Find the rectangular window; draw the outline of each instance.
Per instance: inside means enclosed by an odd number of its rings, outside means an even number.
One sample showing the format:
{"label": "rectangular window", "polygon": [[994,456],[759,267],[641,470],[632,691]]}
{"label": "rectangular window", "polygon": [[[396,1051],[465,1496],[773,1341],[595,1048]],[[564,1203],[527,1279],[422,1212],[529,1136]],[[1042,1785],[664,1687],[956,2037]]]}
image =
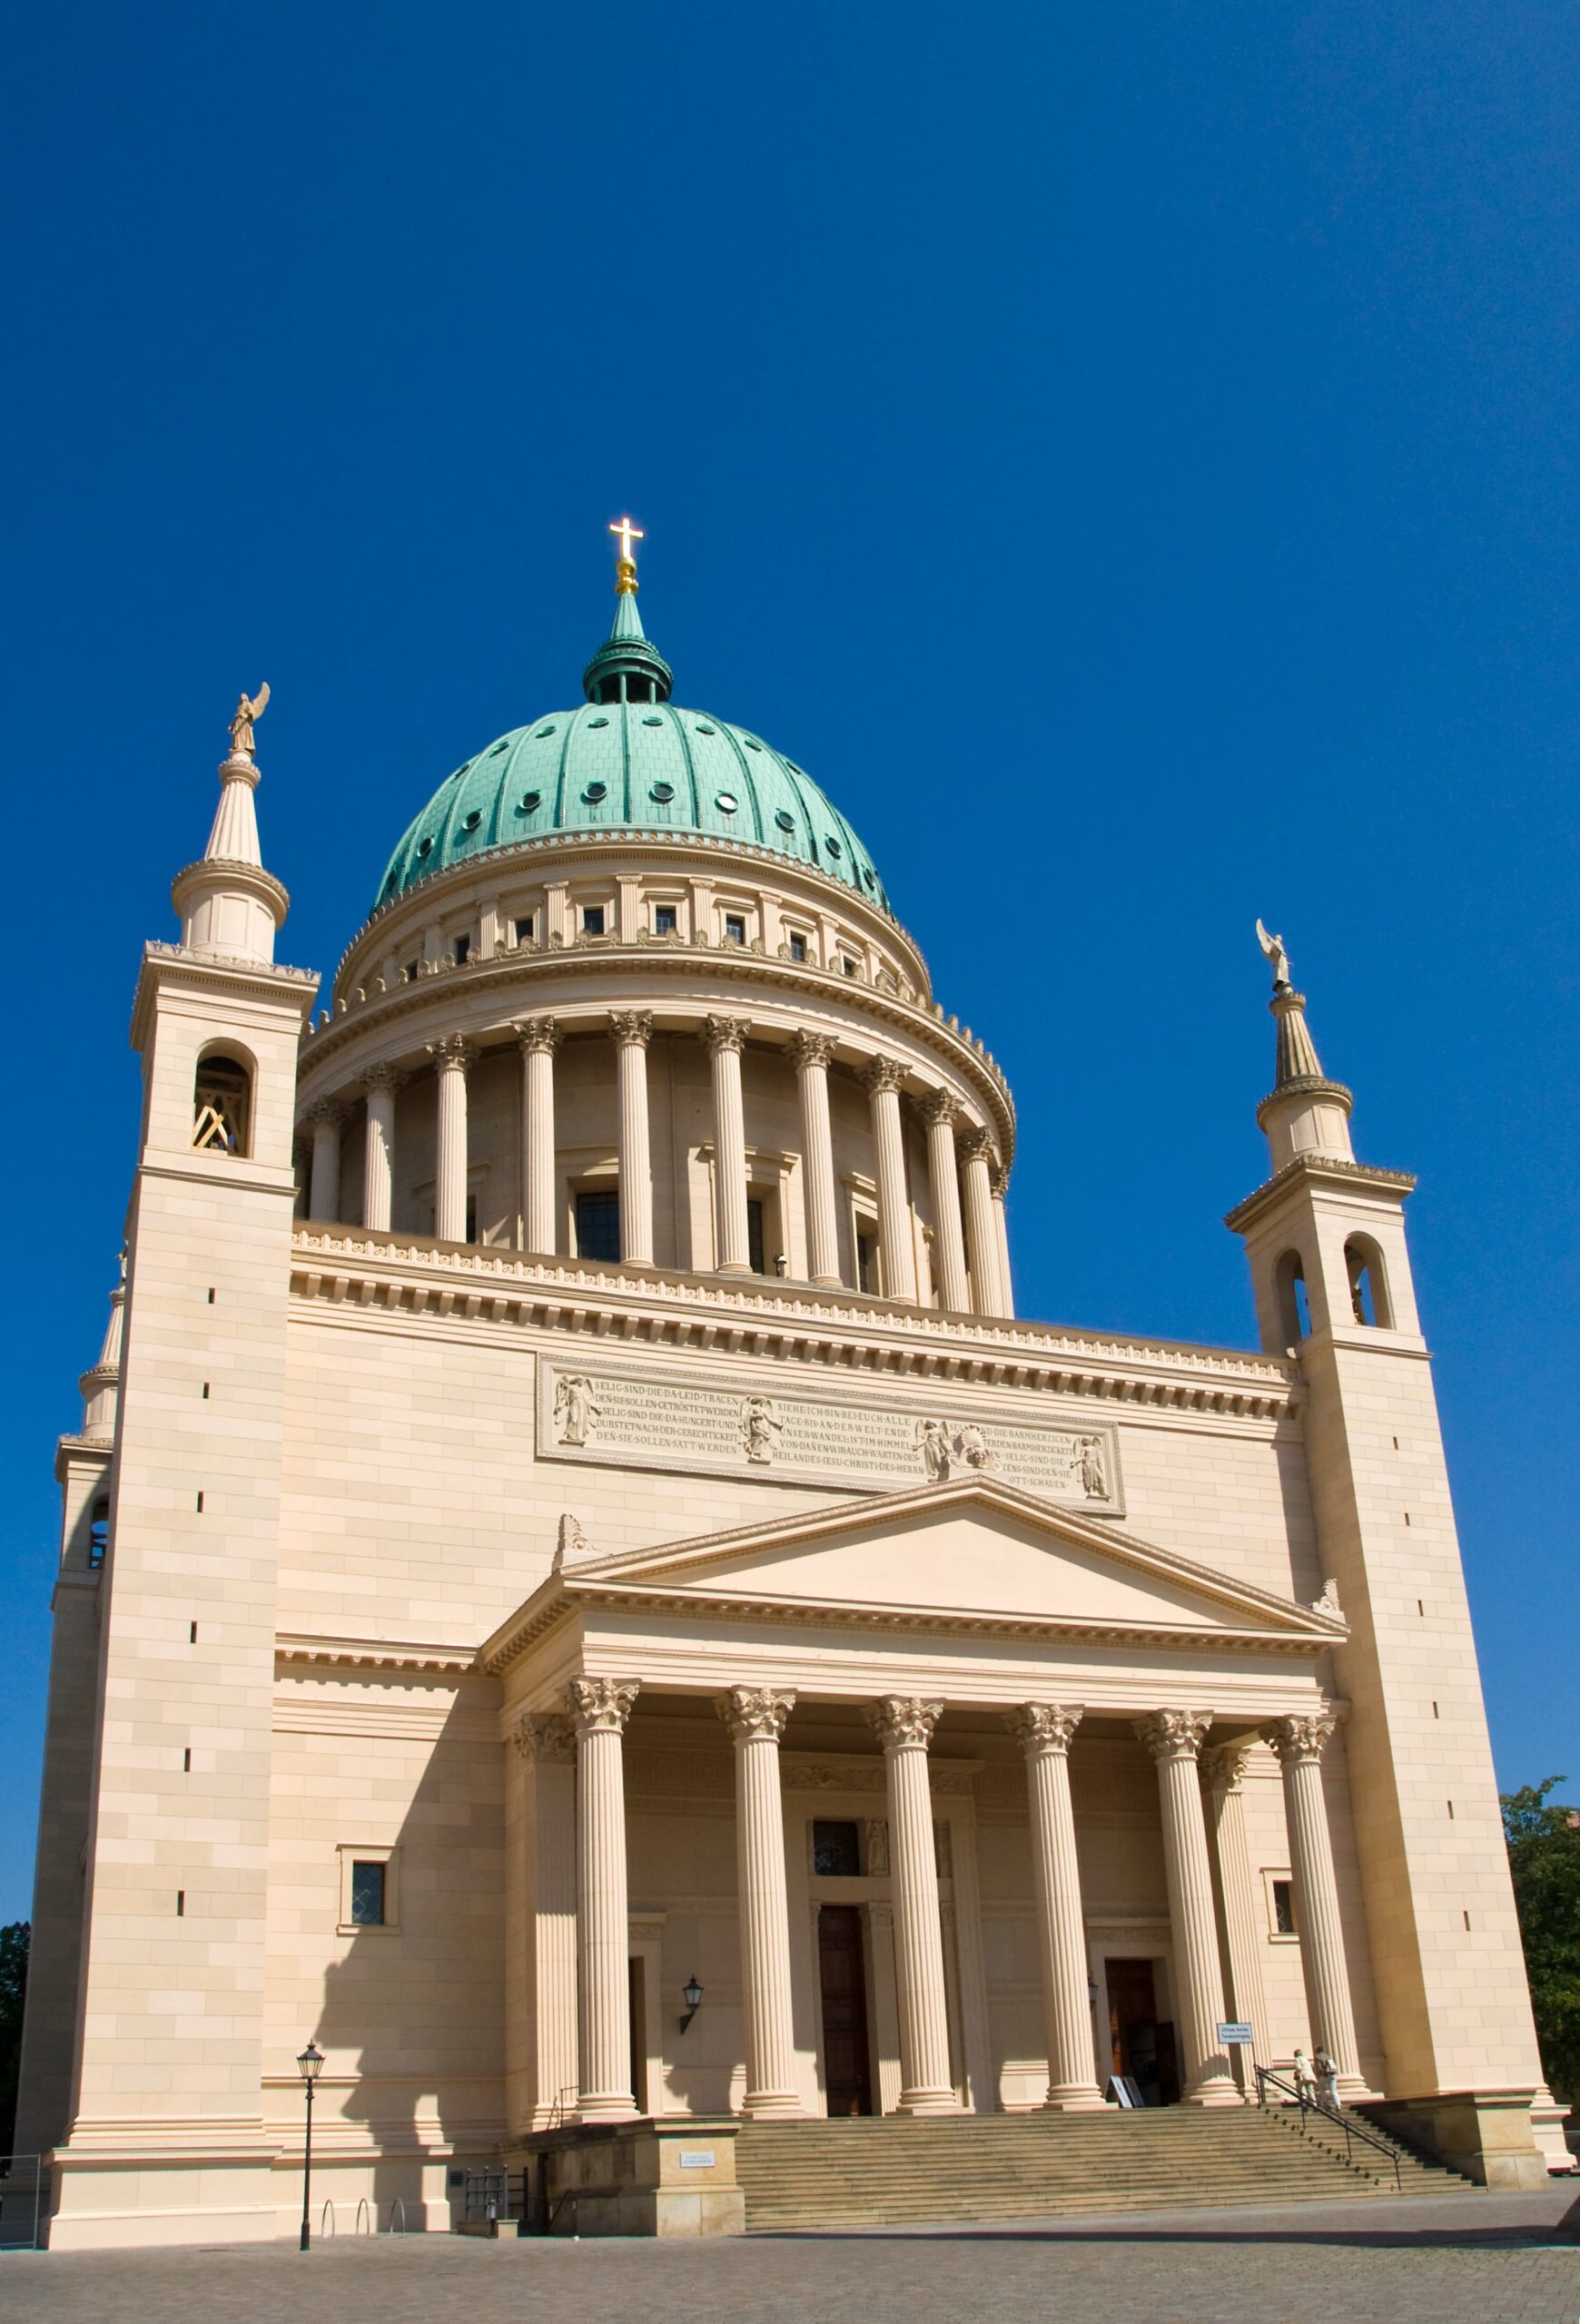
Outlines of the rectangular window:
{"label": "rectangular window", "polygon": [[854,978],[857,973],[857,961],[852,957],[847,955],[843,957],[842,963],[843,971],[846,977]]}
{"label": "rectangular window", "polygon": [[478,1218],[477,1199],[475,1196],[469,1195],[466,1205],[465,1218],[465,1241],[469,1245],[478,1241]]}
{"label": "rectangular window", "polygon": [[582,931],[589,935],[601,936],[605,933],[605,908],[601,906],[583,907],[582,917]]}
{"label": "rectangular window", "polygon": [[1282,1937],[1297,1936],[1292,1879],[1287,1877],[1275,1877],[1270,1881],[1269,1887],[1274,1935]]}
{"label": "rectangular window", "polygon": [[414,982],[418,980],[419,970],[419,962],[414,959],[407,964],[403,972],[405,980]]}
{"label": "rectangular window", "polygon": [[804,962],[808,959],[807,940],[805,934],[798,931],[791,931],[788,940],[789,956],[792,961]]}
{"label": "rectangular window", "polygon": [[588,1258],[618,1263],[621,1257],[617,1191],[598,1189],[576,1194],[576,1236],[578,1255]]}
{"label": "rectangular window", "polygon": [[351,1921],[356,1927],[383,1927],[386,1920],[385,1905],[387,1866],[382,1862],[354,1860],[351,1866]]}
{"label": "rectangular window", "polygon": [[865,1294],[874,1291],[874,1253],[872,1238],[866,1234],[858,1232],[856,1238],[856,1253],[858,1288]]}
{"label": "rectangular window", "polygon": [[471,939],[469,935],[459,935],[453,940],[452,948],[453,957],[457,965],[465,965],[469,957]]}
{"label": "rectangular window", "polygon": [[822,1877],[860,1876],[861,1870],[858,1825],[854,1821],[820,1820],[814,1820],[812,1830],[813,1872]]}
{"label": "rectangular window", "polygon": [[677,915],[676,907],[670,905],[657,905],[654,911],[654,933],[661,936],[676,933],[677,927]]}
{"label": "rectangular window", "polygon": [[741,915],[726,913],[724,925],[726,943],[744,946],[746,940],[745,917]]}
{"label": "rectangular window", "polygon": [[534,915],[517,916],[514,921],[515,940],[519,945],[531,940],[534,931]]}
{"label": "rectangular window", "polygon": [[765,1274],[765,1238],[764,1201],[760,1198],[748,1196],[747,1206],[748,1246],[749,1266],[755,1275]]}

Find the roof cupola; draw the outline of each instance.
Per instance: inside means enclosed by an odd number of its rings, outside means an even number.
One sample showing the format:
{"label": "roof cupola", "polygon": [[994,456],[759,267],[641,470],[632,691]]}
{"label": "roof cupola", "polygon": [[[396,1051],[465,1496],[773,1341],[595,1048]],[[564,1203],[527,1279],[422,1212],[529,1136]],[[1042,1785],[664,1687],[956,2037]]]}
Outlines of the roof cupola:
{"label": "roof cupola", "polygon": [[658,704],[669,701],[673,683],[671,668],[646,637],[636,600],[638,585],[632,543],[646,537],[625,517],[608,528],[622,540],[622,552],[617,563],[617,609],[609,635],[587,665],[582,681],[588,702],[599,704],[627,702]]}
{"label": "roof cupola", "polygon": [[1352,1091],[1324,1075],[1306,1017],[1306,998],[1292,986],[1289,956],[1280,936],[1269,934],[1259,919],[1256,933],[1273,970],[1274,988],[1269,1008],[1278,1026],[1274,1088],[1258,1108],[1257,1121],[1269,1138],[1274,1172],[1302,1154],[1318,1154],[1348,1160],[1354,1159],[1348,1125],[1353,1101]]}

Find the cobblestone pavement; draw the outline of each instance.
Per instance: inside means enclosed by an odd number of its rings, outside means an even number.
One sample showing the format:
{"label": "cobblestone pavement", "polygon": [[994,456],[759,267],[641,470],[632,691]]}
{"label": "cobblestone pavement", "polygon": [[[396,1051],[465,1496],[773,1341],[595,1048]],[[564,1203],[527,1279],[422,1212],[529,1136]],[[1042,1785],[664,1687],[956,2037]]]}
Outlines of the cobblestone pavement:
{"label": "cobblestone pavement", "polygon": [[1575,2198],[1574,2180],[1536,2195],[1074,2220],[962,2230],[885,2230],[667,2243],[616,2240],[499,2242],[443,2237],[328,2241],[304,2257],[289,2245],[108,2254],[0,2253],[0,2316],[21,2324],[301,2324],[372,2315],[386,2324],[515,2324],[588,2313],[654,2324],[932,2324],[932,2319],[1034,2318],[1047,2324],[1580,2324],[1580,2246],[1554,2247],[1550,2235]]}

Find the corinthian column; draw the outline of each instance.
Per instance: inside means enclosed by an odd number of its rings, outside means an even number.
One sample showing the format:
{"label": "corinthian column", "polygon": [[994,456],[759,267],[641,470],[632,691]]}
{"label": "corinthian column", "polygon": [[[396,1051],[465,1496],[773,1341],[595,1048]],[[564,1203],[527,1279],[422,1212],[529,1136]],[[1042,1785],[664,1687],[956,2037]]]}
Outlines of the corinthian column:
{"label": "corinthian column", "polygon": [[882,1744],[886,1763],[899,2013],[902,2085],[898,2112],[917,2114],[953,2113],[961,2110],[951,2081],[942,1927],[927,1756],[930,1740],[943,1709],[942,1701],[892,1696],[868,1707],[868,1718]]}
{"label": "corinthian column", "polygon": [[936,1228],[940,1303],[944,1309],[959,1313],[970,1312],[970,1290],[965,1254],[954,1132],[961,1108],[948,1092],[937,1092],[924,1102],[922,1112],[926,1125],[933,1206]]}
{"label": "corinthian column", "polygon": [[989,1176],[995,1227],[996,1250],[998,1264],[1001,1314],[1007,1318],[1012,1318],[1015,1312],[1007,1226],[1007,1195],[1008,1171],[1002,1165]]}
{"label": "corinthian column", "polygon": [[871,1098],[884,1295],[890,1298],[914,1303],[916,1296],[914,1254],[907,1191],[899,1095],[905,1070],[897,1061],[880,1056],[873,1059],[863,1077]]}
{"label": "corinthian column", "polygon": [[637,1690],[637,1683],[579,1677],[569,1681],[568,1698],[578,1741],[577,1848],[579,2114],[584,2122],[634,2117],[628,1959],[628,1915],[622,1738]]}
{"label": "corinthian column", "polygon": [[991,1133],[983,1128],[973,1128],[959,1140],[974,1312],[987,1316],[1002,1315],[1005,1305],[999,1278],[998,1234],[991,1183],[991,1167],[995,1156]]}
{"label": "corinthian column", "polygon": [[364,1226],[385,1232],[391,1226],[395,1108],[396,1093],[406,1077],[398,1068],[385,1065],[373,1067],[363,1076],[366,1098],[366,1127],[364,1157]]}
{"label": "corinthian column", "polygon": [[746,1172],[741,1058],[749,1028],[747,1020],[708,1016],[700,1035],[711,1059],[715,1125],[716,1266],[718,1272],[751,1273],[747,1216]]}
{"label": "corinthian column", "polygon": [[552,1016],[517,1020],[515,1026],[522,1059],[522,1212],[524,1247],[528,1253],[551,1256],[557,1248],[555,1167],[556,1163],[554,1056],[562,1037]]}
{"label": "corinthian column", "polygon": [[1029,1703],[1006,1716],[1008,1724],[1021,1743],[1026,1761],[1049,2075],[1046,2106],[1066,2111],[1099,2108],[1104,2101],[1093,2076],[1093,2049],[1086,1946],[1069,1775],[1069,1748],[1084,1707]]}
{"label": "corinthian column", "polygon": [[788,1046],[788,1056],[797,1074],[803,1130],[805,1196],[810,1274],[814,1283],[834,1287],[841,1283],[838,1260],[836,1197],[833,1159],[827,1073],[835,1046],[832,1038],[802,1032],[795,1035]]}
{"label": "corinthian column", "polygon": [[305,1118],[311,1129],[311,1153],[309,1205],[309,1216],[315,1221],[333,1221],[339,1217],[340,1201],[341,1127],[345,1111],[342,1102],[331,1099],[315,1104]]}
{"label": "corinthian column", "polygon": [[649,1130],[647,1054],[654,1025],[650,1012],[613,1013],[609,1021],[617,1048],[619,1128],[618,1172],[621,1263],[649,1265],[653,1263],[653,1197]]}
{"label": "corinthian column", "polygon": [[[1259,2043],[1266,2042],[1268,2024],[1261,1966],[1264,1938],[1252,1879],[1245,1819],[1243,1772],[1251,1742],[1244,1738],[1203,1751],[1200,1759],[1204,1798],[1214,1845],[1231,1987],[1227,2004],[1234,2018],[1252,2024]],[[1242,2055],[1236,2058],[1237,2074],[1244,2075]]]}
{"label": "corinthian column", "polygon": [[1135,1732],[1152,1755],[1158,1767],[1163,1840],[1173,1946],[1174,1994],[1187,2101],[1201,2104],[1232,2104],[1241,2102],[1216,2033],[1223,2015],[1222,1982],[1197,1757],[1212,1714],[1164,1709],[1135,1721]]}
{"label": "corinthian column", "polygon": [[1337,2065],[1339,2096],[1353,2099],[1369,2094],[1360,2071],[1342,1927],[1320,1768],[1321,1755],[1338,1721],[1329,1711],[1278,1719],[1261,1729],[1282,1769],[1299,1941],[1313,2043],[1328,2052]]}
{"label": "corinthian column", "polygon": [[559,2118],[561,2099],[578,2087],[576,1730],[570,1718],[553,1713],[528,1713],[517,1723],[511,1738],[527,1768],[528,1807],[523,1841],[525,1851],[526,1948],[528,1991],[520,2000],[529,2016],[525,2129],[544,2128]]}
{"label": "corinthian column", "polygon": [[429,1045],[429,1053],[435,1061],[438,1083],[438,1105],[435,1232],[439,1238],[460,1243],[466,1240],[468,1160],[467,1077],[476,1054],[471,1045],[459,1036],[447,1036]]}
{"label": "corinthian column", "polygon": [[736,1776],[738,1886],[747,2082],[741,2110],[753,2118],[799,2116],[805,2110],[795,2085],[786,1881],[778,1745],[795,1693],[736,1686],[716,1703],[734,1742]]}

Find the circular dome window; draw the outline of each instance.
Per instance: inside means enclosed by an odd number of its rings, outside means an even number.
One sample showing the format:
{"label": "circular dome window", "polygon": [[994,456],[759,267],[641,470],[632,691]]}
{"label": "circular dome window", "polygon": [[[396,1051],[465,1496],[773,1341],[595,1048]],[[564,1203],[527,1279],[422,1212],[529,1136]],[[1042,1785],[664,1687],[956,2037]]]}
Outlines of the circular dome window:
{"label": "circular dome window", "polygon": [[719,810],[726,813],[732,814],[737,812],[739,803],[736,795],[730,793],[722,791],[716,795],[716,804]]}
{"label": "circular dome window", "polygon": [[452,782],[458,781],[469,772],[471,763],[468,762],[454,771],[449,780]]}
{"label": "circular dome window", "polygon": [[601,803],[607,796],[607,784],[601,780],[588,783],[581,795],[585,803],[595,804]]}
{"label": "circular dome window", "polygon": [[479,827],[482,818],[479,811],[474,809],[467,814],[463,821],[463,829],[468,832],[474,832]]}
{"label": "circular dome window", "polygon": [[843,855],[843,850],[840,842],[831,835],[825,835],[825,844],[827,853],[832,857],[837,859]]}
{"label": "circular dome window", "polygon": [[775,812],[775,821],[779,829],[786,832],[793,832],[795,828],[795,818],[788,811],[782,809]]}
{"label": "circular dome window", "polygon": [[432,835],[424,835],[419,845],[418,852],[420,857],[425,857],[431,852],[434,842]]}
{"label": "circular dome window", "polygon": [[588,721],[588,729],[597,729],[607,728],[610,723],[607,717],[600,716]]}
{"label": "circular dome window", "polygon": [[491,757],[504,753],[509,747],[509,740],[502,740],[491,748],[488,755]]}
{"label": "circular dome window", "polygon": [[531,813],[540,805],[542,795],[538,790],[530,790],[524,793],[520,802],[520,812]]}
{"label": "circular dome window", "polygon": [[648,715],[644,717],[642,722],[646,726],[654,727],[663,726],[663,721],[658,715]]}
{"label": "circular dome window", "polygon": [[535,739],[543,739],[552,736],[557,730],[554,724],[548,724],[536,731]]}
{"label": "circular dome window", "polygon": [[763,746],[756,741],[748,736],[744,738],[747,748],[755,752],[760,753]]}
{"label": "circular dome window", "polygon": [[652,800],[659,803],[668,803],[675,798],[675,785],[667,782],[658,782],[652,785],[649,795]]}
{"label": "circular dome window", "polygon": [[695,731],[698,734],[710,736],[716,734],[716,730],[711,724],[699,722],[696,725]]}

